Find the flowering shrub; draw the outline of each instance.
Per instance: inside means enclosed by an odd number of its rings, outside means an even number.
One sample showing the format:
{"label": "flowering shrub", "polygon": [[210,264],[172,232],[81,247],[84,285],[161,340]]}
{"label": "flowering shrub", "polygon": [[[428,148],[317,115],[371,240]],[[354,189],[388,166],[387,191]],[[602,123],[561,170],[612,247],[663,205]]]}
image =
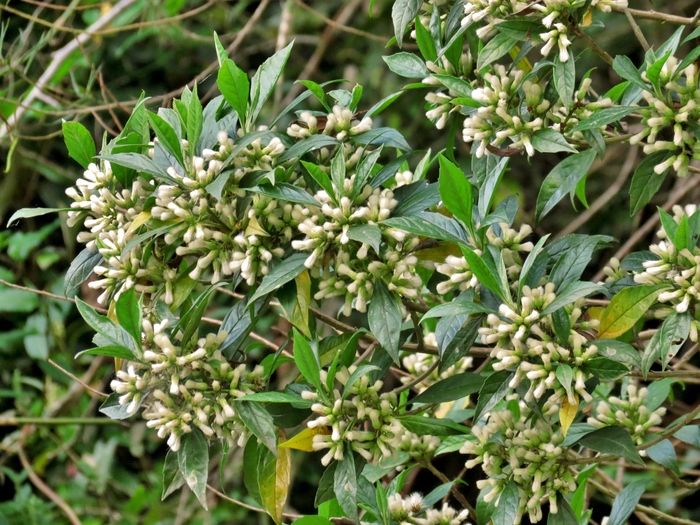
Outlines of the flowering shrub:
{"label": "flowering shrub", "polygon": [[[584,504],[586,487],[611,486],[605,465],[661,465],[682,488],[697,486],[682,479],[674,443],[700,443],[700,426],[691,424],[700,408],[672,420],[663,405],[672,395],[672,382],[698,376],[691,363],[700,324],[700,216],[694,205],[659,211],[661,241],[646,250],[611,260],[602,283],[581,280],[596,253],[615,242],[606,235],[533,235],[533,227],[519,220],[517,198],[496,199],[510,157],[558,153],[564,157],[544,179],[534,208],[536,224],[568,193],[585,203],[586,174],[611,142],[644,143],[645,158],[637,167],[630,189],[632,214],[647,206],[671,169],[680,177],[694,176],[698,157],[698,47],[677,59],[681,45],[700,36],[700,29],[685,36],[683,26],[658,49],[649,48],[640,69],[626,56],[611,57],[585,33],[601,13],[629,13],[626,0],[465,1],[396,1],[392,10],[397,43],[414,38],[421,56],[403,51],[384,58],[392,72],[421,81],[406,88],[426,88],[426,116],[449,135],[444,151],[416,156],[400,131],[380,125],[382,112],[401,92],[366,109],[361,88],[333,90],[306,80],[307,91],[265,126],[259,118],[291,51],[291,45],[264,62],[251,79],[228,58],[218,40],[220,95],[203,107],[195,85],[169,108],[152,113],[139,103],[123,131],[99,152],[81,124],[63,124],[69,152],[86,169],[70,196],[69,223],[83,225],[77,240],[86,246],[71,266],[65,283],[68,293],[89,277],[107,316],[78,299],[78,310],[97,333],[91,354],[115,357],[114,392],[100,410],[115,419],[141,414],[169,447],[164,473],[165,496],[186,483],[205,506],[210,444],[244,448],[246,485],[254,499],[280,523],[289,484],[290,448],[317,452],[325,468],[315,503],[336,499],[345,517],[355,523],[483,524],[588,523],[593,512]],[[469,502],[448,477],[431,495],[401,495],[405,473],[416,465],[434,470],[432,458],[457,450],[467,470],[481,469],[478,499]],[[276,308],[291,323],[291,346],[275,348],[260,363],[246,357],[244,342],[267,309]],[[644,490],[637,481],[622,488],[613,482],[615,500],[607,523],[622,524],[636,511],[646,520],[688,521],[638,503]],[[574,42],[581,38],[624,80],[600,96],[589,73],[578,73]],[[233,300],[217,332],[202,319],[215,293]],[[463,172],[454,147],[455,136],[470,147],[469,173]],[[300,372],[294,383],[280,384],[274,371],[287,362]],[[452,491],[463,509],[438,503]],[[12,220],[42,213],[23,209]],[[299,427],[291,438],[282,430]]]}

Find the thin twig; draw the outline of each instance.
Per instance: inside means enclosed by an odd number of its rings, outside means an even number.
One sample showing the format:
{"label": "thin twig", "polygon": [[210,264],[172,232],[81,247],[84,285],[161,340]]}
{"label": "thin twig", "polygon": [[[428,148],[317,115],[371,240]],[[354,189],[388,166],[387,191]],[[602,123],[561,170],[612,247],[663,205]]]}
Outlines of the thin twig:
{"label": "thin twig", "polygon": [[650,47],[639,26],[636,22],[629,9],[624,9],[624,13],[629,22],[634,34],[646,52]]}
{"label": "thin twig", "polygon": [[[233,498],[219,491],[209,484],[206,484],[207,488],[212,492],[221,498],[228,501],[247,509],[256,512],[266,514],[266,511],[262,509],[245,503],[239,500]],[[282,516],[288,518],[293,519],[297,519],[303,517],[302,515],[291,513],[282,513]]]}
{"label": "thin twig", "polygon": [[295,3],[315,16],[323,20],[328,25],[348,33],[355,34],[371,40],[379,42],[384,45],[390,40],[390,38],[377,35],[349,26],[327,17],[306,4],[301,0],[294,0]]}
{"label": "thin twig", "polygon": [[[476,512],[469,502],[466,499],[463,494],[459,491],[454,483],[451,487],[451,491],[454,496],[463,507],[468,510],[471,516],[476,516]],[[431,473],[432,473],[441,480],[442,483],[451,483],[452,481],[440,471],[429,462],[428,461],[425,465]]]}
{"label": "thin twig", "polygon": [[[34,289],[15,284],[2,279],[0,279],[0,284],[13,288],[24,291],[51,298],[56,300],[63,301],[71,302],[75,304],[76,300],[73,298],[61,296],[47,292],[42,290]],[[107,310],[99,307],[93,307],[97,312],[105,314],[107,313]]]}
{"label": "thin twig", "polygon": [[54,426],[87,425],[120,425],[124,423],[119,420],[114,420],[107,417],[62,417],[54,418],[32,417],[0,417],[0,427],[5,426],[16,426],[31,425]]}
{"label": "thin twig", "polygon": [[698,19],[694,18],[688,18],[664,13],[660,13],[652,10],[644,10],[630,9],[619,7],[615,5],[611,5],[611,10],[615,12],[624,14],[626,9],[635,18],[654,20],[658,20],[664,22],[669,22],[675,24],[686,25],[693,27],[698,25],[699,23]]}
{"label": "thin twig", "polygon": [[613,63],[613,58],[603,49],[587,34],[583,31],[575,27],[574,32],[575,34],[585,40],[591,50],[599,56],[606,62],[610,65],[614,64]]}
{"label": "thin twig", "polygon": [[430,376],[430,374],[440,365],[440,360],[436,359],[425,372],[408,383],[394,389],[391,393],[398,394],[413,387],[417,385]]}
{"label": "thin twig", "polygon": [[59,365],[51,359],[47,361],[53,366],[78,383],[84,388],[89,391],[98,396],[104,397],[105,399],[109,395],[91,387],[79,378],[70,372]]}
{"label": "thin twig", "polygon": [[83,525],[74,510],[54,491],[35,473],[31,464],[28,459],[21,443],[18,443],[18,457],[30,480],[34,486],[58,506],[66,515],[72,525]]}

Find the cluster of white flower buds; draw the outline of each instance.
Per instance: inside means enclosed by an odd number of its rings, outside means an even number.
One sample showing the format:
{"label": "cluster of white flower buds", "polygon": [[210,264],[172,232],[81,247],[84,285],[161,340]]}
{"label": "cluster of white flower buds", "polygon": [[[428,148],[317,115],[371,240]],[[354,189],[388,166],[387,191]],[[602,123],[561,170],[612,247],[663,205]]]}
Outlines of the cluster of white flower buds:
{"label": "cluster of white flower buds", "polygon": [[520,499],[515,524],[519,524],[523,516],[527,513],[531,523],[536,523],[542,519],[542,505],[548,503],[551,513],[557,513],[557,493],[568,494],[576,489],[577,472],[567,460],[571,459],[569,449],[561,446],[564,436],[561,430],[555,430],[542,418],[532,417],[526,403],[513,394],[512,401],[517,400],[517,409],[489,413],[484,425],[475,425],[472,429],[473,440],[467,440],[459,452],[476,457],[467,461],[467,469],[481,464],[487,478],[476,483],[480,489],[492,487],[483,499],[488,502],[496,500],[511,480],[516,483]]}
{"label": "cluster of white flower buds", "polygon": [[[657,244],[650,245],[649,250],[658,258],[642,262],[644,270],[639,272],[633,272],[635,282],[640,284],[667,285],[668,289],[661,292],[658,297],[658,301],[663,304],[667,304],[680,314],[687,312],[694,313],[700,301],[700,248],[692,240],[687,247],[679,250],[669,238],[668,232],[662,227],[659,236],[663,239]],[[683,207],[676,205],[673,209],[675,223],[680,224],[685,218],[686,222],[697,211],[697,206],[693,205]],[[697,342],[700,323],[693,316],[690,326],[690,339]],[[666,315],[670,310],[658,312]]]}
{"label": "cluster of white flower buds", "polygon": [[[326,427],[330,428],[330,433],[319,433],[313,437],[313,450],[329,450],[321,460],[323,465],[327,465],[333,460],[339,460],[343,458],[345,443],[350,443],[353,450],[371,462],[376,463],[383,458],[394,456],[406,430],[396,416],[398,412],[398,399],[394,393],[380,393],[383,383],[379,380],[372,382],[366,374],[357,379],[353,384],[347,385],[349,379],[356,367],[344,368],[337,371],[335,379],[343,388],[343,392],[336,388],[327,392],[303,391],[302,398],[316,401],[310,409],[320,415],[306,424],[309,428]],[[321,371],[322,381],[326,384],[327,372]]]}
{"label": "cluster of white flower buds", "polygon": [[403,525],[461,525],[466,522],[468,515],[468,510],[465,509],[459,512],[455,509],[444,503],[440,509],[428,508],[424,507],[424,501],[423,496],[419,493],[413,493],[405,497],[398,493],[389,496],[387,501],[390,519],[391,521]]}
{"label": "cluster of white flower buds", "polygon": [[652,411],[645,404],[648,393],[648,388],[639,388],[632,384],[628,384],[625,391],[626,395],[622,398],[611,396],[599,402],[595,408],[595,416],[587,418],[587,423],[599,429],[608,426],[622,426],[628,429],[633,439],[638,446],[644,442],[644,438],[651,428],[659,425],[666,412],[665,407],[660,407]]}
{"label": "cluster of white flower buds", "polygon": [[[668,152],[654,168],[655,173],[661,174],[672,168],[681,177],[688,176],[690,159],[700,159],[700,145],[694,131],[695,124],[700,118],[700,89],[698,68],[693,62],[682,70],[678,70],[679,62],[674,56],[669,56],[658,74],[657,80],[662,90],[642,91],[642,95],[649,106],[640,108],[639,112],[642,116],[642,130],[630,139],[631,144],[644,143],[644,153]],[[660,140],[658,136],[661,131],[672,126],[673,131],[673,140]],[[650,81],[645,72],[641,75]]]}
{"label": "cluster of white flower buds", "polygon": [[157,430],[160,438],[168,438],[167,444],[174,451],[178,450],[182,436],[197,427],[209,440],[224,440],[231,444],[243,445],[250,434],[236,413],[235,399],[264,389],[263,368],[259,366],[249,372],[244,364],[234,367],[230,365],[219,349],[226,337],[226,333],[210,334],[198,340],[181,345],[178,341],[182,333],[169,333],[167,320],[153,323],[146,318],[143,322],[143,352],[141,360],[130,362],[126,370],[117,371],[115,380],[111,381],[111,387],[119,396],[119,404],[128,406],[128,413],[135,414],[141,405],[145,405],[143,416],[148,421],[147,426]]}
{"label": "cluster of white flower buds", "polygon": [[[588,376],[581,367],[597,355],[596,345],[587,345],[586,339],[578,330],[595,329],[600,323],[596,320],[583,321],[581,308],[583,299],[562,308],[571,329],[565,340],[556,334],[551,313],[542,317],[539,313],[555,300],[554,283],[548,283],[543,287],[533,289],[523,286],[520,304],[516,310],[503,303],[499,308],[499,315],[491,314],[487,317],[487,326],[478,329],[485,344],[497,343],[490,356],[498,361],[493,365],[494,370],[516,370],[510,386],[515,388],[522,380],[529,379],[530,385],[524,400],[541,399],[546,392],[552,391],[542,409],[545,415],[558,412],[563,399],[567,397],[570,404],[578,404],[575,393],[587,401],[592,399],[585,386]],[[572,373],[572,385],[562,385],[557,375],[557,368],[563,364],[570,366]]]}

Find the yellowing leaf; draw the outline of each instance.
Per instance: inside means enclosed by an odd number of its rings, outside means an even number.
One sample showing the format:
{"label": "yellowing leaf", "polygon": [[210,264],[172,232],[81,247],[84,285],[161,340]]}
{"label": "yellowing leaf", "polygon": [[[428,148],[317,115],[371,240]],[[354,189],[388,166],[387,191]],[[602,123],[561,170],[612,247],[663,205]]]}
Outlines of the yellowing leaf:
{"label": "yellowing leaf", "polygon": [[[276,459],[271,453],[266,459],[261,467],[258,480],[259,490],[263,505],[266,510],[277,524],[281,524],[283,519],[283,508],[287,498],[291,479],[291,453],[289,449],[278,449],[278,453]],[[285,438],[284,431],[280,430],[278,440]],[[270,463],[275,461],[274,470],[270,469]]]}
{"label": "yellowing leaf", "polygon": [[452,243],[440,242],[435,247],[427,248],[416,251],[414,254],[419,261],[430,261],[443,263],[448,255],[456,256],[461,256],[461,252],[458,246]]}
{"label": "yellowing leaf", "polygon": [[134,219],[126,232],[127,236],[135,232],[138,228],[146,223],[151,217],[151,211],[143,211],[137,215]]}
{"label": "yellowing leaf", "polygon": [[593,20],[592,8],[591,10],[590,6],[587,11],[585,13],[583,19],[582,27],[586,27],[590,26]]}
{"label": "yellowing leaf", "polygon": [[256,217],[254,215],[250,220],[246,229],[245,234],[246,236],[255,235],[259,236],[268,237],[269,235],[260,225]]}
{"label": "yellowing leaf", "polygon": [[573,395],[575,399],[575,404],[569,404],[568,396],[564,397],[559,413],[560,423],[562,427],[563,435],[566,436],[570,427],[574,420],[578,411],[579,403],[578,395],[574,393]]}
{"label": "yellowing leaf", "polygon": [[309,326],[309,311],[311,296],[311,280],[308,270],[305,270],[295,278],[297,293],[297,300],[291,316],[289,320],[308,338],[312,338]]}
{"label": "yellowing leaf", "polygon": [[330,426],[322,426],[321,427],[307,428],[303,430],[290,439],[279,444],[277,448],[287,448],[299,450],[306,452],[313,452],[313,437],[316,435],[330,435],[332,431]]}
{"label": "yellowing leaf", "polygon": [[603,314],[600,323],[597,339],[610,338],[616,338],[631,329],[640,318],[647,313],[656,300],[659,294],[669,286],[664,284],[662,285],[642,285],[626,288],[617,293],[612,299]]}
{"label": "yellowing leaf", "polygon": [[[530,72],[532,69],[532,65],[528,59],[524,56],[517,65],[517,67],[526,73]],[[513,59],[517,58],[520,51],[520,46],[516,46],[508,52]]]}
{"label": "yellowing leaf", "polygon": [[594,306],[596,307],[591,307],[586,311],[586,315],[588,319],[592,320],[596,320],[600,321],[602,317],[603,313],[605,309],[604,308],[599,306]]}

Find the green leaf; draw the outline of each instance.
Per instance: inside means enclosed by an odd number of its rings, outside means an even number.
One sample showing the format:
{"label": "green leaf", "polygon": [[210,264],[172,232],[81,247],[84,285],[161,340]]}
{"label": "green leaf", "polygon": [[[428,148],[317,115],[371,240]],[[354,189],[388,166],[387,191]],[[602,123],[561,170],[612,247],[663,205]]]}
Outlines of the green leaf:
{"label": "green leaf", "polygon": [[334,203],[337,203],[335,192],[328,174],[327,174],[317,165],[313,163],[304,161],[302,159],[301,163],[311,176],[328,195]]}
{"label": "green leaf", "polygon": [[297,80],[296,83],[299,83],[305,86],[319,101],[328,112],[332,112],[332,109],[326,100],[325,92],[322,86],[315,82],[310,80]]}
{"label": "green leaf", "polygon": [[478,401],[473,418],[473,422],[477,422],[482,414],[489,411],[504,398],[511,389],[509,385],[514,376],[514,372],[504,370],[492,373],[485,381],[479,392]]}
{"label": "green leaf", "polygon": [[587,173],[595,157],[595,151],[591,150],[587,150],[570,156],[565,159],[556,166],[546,177],[540,189],[537,199],[535,220],[538,222],[568,193],[575,188],[577,184]]}
{"label": "green leaf", "polygon": [[654,170],[655,166],[662,163],[670,157],[672,153],[669,151],[657,151],[644,158],[635,171],[631,182],[630,191],[630,205],[631,211],[630,215],[634,215],[651,201],[652,197],[656,194],[663,183],[670,168],[665,169],[661,174],[657,174]]}
{"label": "green leaf", "polygon": [[597,338],[615,338],[621,335],[631,328],[649,309],[654,303],[661,292],[669,286],[668,285],[643,285],[626,288],[615,295],[603,313]]}
{"label": "green leaf", "polygon": [[349,227],[346,234],[349,239],[369,245],[374,249],[375,253],[379,254],[379,252],[381,241],[381,231],[378,226],[367,224],[357,224]]}
{"label": "green leaf", "polygon": [[580,471],[577,477],[576,482],[578,486],[571,499],[571,507],[575,514],[579,516],[583,515],[583,510],[585,502],[586,488],[586,484],[589,478],[597,468],[598,464],[591,464]]}
{"label": "green leaf", "polygon": [[385,97],[375,104],[367,111],[366,116],[372,117],[381,113],[401,96],[403,95],[404,91],[400,91],[391,94]]}
{"label": "green leaf", "polygon": [[274,89],[291,52],[294,41],[268,59],[259,67],[252,79],[251,85],[250,96],[251,101],[248,110],[246,122],[249,127],[254,124],[264,104],[267,100]]}
{"label": "green leaf", "polygon": [[76,211],[72,208],[45,208],[39,207],[37,208],[24,208],[17,211],[11,216],[7,223],[7,227],[11,226],[13,223],[21,219],[28,218],[45,215],[50,213],[54,213],[64,211]]}
{"label": "green leaf", "polygon": [[300,157],[309,152],[325,147],[334,146],[341,143],[334,137],[326,135],[311,135],[311,136],[298,142],[283,152],[278,158],[278,162],[281,163],[291,159]]}
{"label": "green leaf", "polygon": [[629,367],[639,367],[641,363],[639,353],[634,347],[627,343],[613,339],[599,339],[594,341],[595,345],[598,350],[598,355],[605,357],[626,365]]}
{"label": "green leaf", "polygon": [[648,387],[648,392],[643,404],[651,412],[652,412],[661,406],[668,398],[671,391],[672,384],[678,380],[672,377],[668,377],[652,382]]}
{"label": "green leaf", "polygon": [[533,147],[538,151],[544,153],[569,152],[574,153],[578,152],[566,140],[562,134],[553,129],[544,129],[536,131],[532,136],[531,140]]}
{"label": "green leaf", "polygon": [[517,45],[518,40],[503,33],[499,33],[486,44],[479,54],[477,60],[477,70],[481,71],[484,68],[508,53]]}
{"label": "green leaf", "polygon": [[591,259],[597,243],[595,239],[589,238],[584,241],[572,247],[563,254],[557,261],[552,269],[550,277],[550,281],[555,284],[557,292],[576,282],[580,278],[588,263]]}
{"label": "green leaf", "polygon": [[681,314],[673,311],[664,321],[660,328],[654,334],[644,350],[640,367],[645,379],[652,365],[660,359],[662,363],[663,370],[672,357],[675,356],[689,335],[691,318],[688,312]]}
{"label": "green leaf", "polygon": [[248,301],[248,307],[258,299],[276,290],[288,282],[293,280],[302,272],[306,269],[305,262],[308,257],[307,253],[296,253],[285,259],[264,277],[260,285]]}
{"label": "green leaf", "polygon": [[413,22],[423,2],[422,0],[396,0],[392,7],[392,18],[395,35],[398,46],[401,48],[405,31],[408,26]]}
{"label": "green leaf", "polygon": [[335,525],[326,518],[319,516],[304,516],[297,519],[292,523],[295,525]]}
{"label": "green leaf", "polygon": [[258,452],[257,475],[258,489],[261,503],[276,524],[280,525],[283,520],[283,508],[287,498],[291,477],[291,457],[290,450],[282,448],[276,456],[261,448]]}
{"label": "green leaf", "polygon": [[470,315],[476,313],[495,313],[492,309],[482,304],[460,299],[456,299],[448,303],[441,304],[433,308],[423,315],[420,322],[433,318],[437,318],[449,316],[464,315]]}
{"label": "green leaf", "polygon": [[644,465],[643,461],[639,455],[629,434],[624,428],[617,426],[611,426],[602,428],[586,435],[579,440],[580,444],[592,450],[606,454],[611,454],[622,457],[634,463]]}
{"label": "green leaf", "polygon": [[643,80],[638,70],[627,56],[619,55],[613,60],[613,69],[623,78],[631,82],[641,88],[647,90],[651,87]]}
{"label": "green leaf", "polygon": [[203,108],[197,92],[197,84],[195,83],[188,108],[187,129],[187,137],[189,146],[190,156],[200,152],[197,151],[198,140],[202,133],[203,125]]}
{"label": "green leaf", "polygon": [[679,475],[680,475],[677,457],[674,447],[670,440],[665,439],[646,449],[647,456],[657,463]]}
{"label": "green leaf", "polygon": [[158,115],[153,113],[149,112],[148,117],[149,122],[155,133],[162,147],[176,158],[180,165],[184,167],[184,161],[181,142],[175,131],[168,122]]}
{"label": "green leaf", "polygon": [[691,52],[687,54],[681,62],[675,69],[674,75],[678,74],[685,70],[688,66],[696,61],[700,55],[700,46],[694,48]]}
{"label": "green leaf", "polygon": [[683,442],[692,446],[696,448],[700,448],[700,425],[691,425],[683,428],[676,432],[673,436]]}
{"label": "green leaf", "polygon": [[94,268],[104,261],[104,259],[97,249],[91,250],[85,247],[72,262],[65,276],[64,283],[64,295],[68,296],[71,292],[80,286],[92,273]]}
{"label": "green leaf", "polygon": [[488,289],[495,294],[504,302],[509,304],[512,303],[509,291],[502,288],[498,275],[490,268],[485,264],[483,257],[479,256],[470,248],[462,244],[460,247],[467,263],[469,267],[478,280],[480,284]]}
{"label": "green leaf", "polygon": [[[557,493],[556,499],[557,509],[558,512],[555,514],[550,511],[547,523],[547,525],[578,525],[579,521],[570,504],[561,493]],[[573,59],[568,61],[573,62]]]}
{"label": "green leaf", "polygon": [[299,188],[288,183],[278,182],[274,186],[266,184],[248,188],[248,191],[268,196],[280,200],[297,203],[307,206],[321,207],[320,203],[312,196],[307,192]]}
{"label": "green leaf", "polygon": [[218,35],[216,31],[214,31],[214,39],[218,62],[220,67],[223,65],[224,61],[228,59],[228,56],[226,50],[220,40]]}
{"label": "green leaf", "polygon": [[357,478],[353,454],[349,443],[347,443],[343,457],[338,463],[334,477],[334,491],[341,507],[351,521],[355,523],[359,523],[357,499]]}
{"label": "green leaf", "polygon": [[138,348],[141,348],[142,318],[141,309],[133,287],[128,290],[121,293],[116,303],[116,313],[118,322],[133,338],[136,343]]}
{"label": "green leaf", "polygon": [[428,237],[433,239],[456,243],[463,243],[467,241],[460,225],[455,220],[438,213],[428,212],[423,212],[416,215],[407,217],[393,217],[380,222],[380,226],[387,226],[395,228],[417,235]]}
{"label": "green leaf", "polygon": [[131,349],[118,345],[111,345],[109,346],[103,346],[78,352],[75,356],[76,358],[84,354],[102,356],[125,359],[126,360],[134,360],[134,355]]}
{"label": "green leaf", "polygon": [[639,480],[632,483],[626,487],[618,494],[613,503],[611,511],[607,525],[625,525],[633,512],[641,497],[645,490],[645,486],[648,480]]}
{"label": "green leaf", "polygon": [[236,408],[237,414],[243,422],[253,433],[273,454],[277,455],[277,432],[272,417],[259,402],[247,401],[236,403]]}
{"label": "green leaf", "polygon": [[438,74],[432,74],[431,76],[437,79],[446,87],[461,97],[469,98],[471,97],[473,88],[467,81],[461,78],[450,75]]}
{"label": "green leaf", "polygon": [[388,147],[392,147],[404,151],[410,151],[411,149],[409,145],[399,131],[395,129],[386,127],[379,128],[375,128],[356,136],[350,137],[353,143],[361,145],[384,145]]}
{"label": "green leaf", "polygon": [[573,379],[573,371],[571,367],[565,363],[560,363],[557,367],[555,372],[557,379],[561,385],[565,390],[568,396],[573,397],[572,385]]}
{"label": "green leaf", "polygon": [[476,514],[475,518],[478,525],[491,525],[491,516],[495,513],[496,507],[496,498],[491,499],[487,502],[484,498],[492,489],[492,487],[484,487],[479,493],[475,508]]}
{"label": "green leaf", "polygon": [[570,283],[557,293],[556,299],[541,311],[540,316],[542,317],[551,313],[563,307],[576,301],[581,298],[600,293],[604,290],[603,286],[594,283],[577,281]]}
{"label": "green leaf", "polygon": [[163,490],[161,500],[163,500],[169,495],[180,488],[185,484],[185,480],[179,469],[179,464],[177,454],[168,448],[165,459],[162,474],[162,482]]}
{"label": "green leaf", "polygon": [[108,318],[99,314],[89,305],[80,299],[76,297],[76,305],[81,315],[85,321],[93,330],[107,339],[111,342],[118,346],[123,346],[135,351],[135,344],[128,332]]}
{"label": "green leaf", "polygon": [[222,286],[225,282],[219,282],[209,287],[197,297],[192,305],[182,316],[177,326],[182,332],[181,345],[186,345],[198,330],[200,326],[202,317],[211,297],[218,287]]}
{"label": "green leaf", "polygon": [[399,353],[401,326],[403,320],[399,300],[395,295],[389,291],[383,281],[376,280],[374,289],[368,310],[368,319],[370,330],[387,353],[391,356],[395,363],[399,364]]}
{"label": "green leaf", "polygon": [[[409,153],[401,156],[391,161],[384,166],[375,174],[368,173],[366,177],[371,177],[370,184],[374,190],[379,187],[394,176],[402,165],[410,158],[411,154]],[[367,179],[363,177],[359,177],[354,184],[358,195]],[[358,176],[360,172],[361,174],[367,173],[371,168],[362,169],[363,162],[358,169]],[[380,149],[377,149],[365,157],[369,159]],[[362,186],[358,185],[359,181],[363,182]],[[374,164],[373,161],[371,164],[372,168]]]}
{"label": "green leaf", "polygon": [[312,402],[304,399],[297,395],[284,392],[258,392],[256,393],[248,394],[242,397],[233,400],[237,402],[252,401],[260,403],[281,403],[290,404],[292,403],[301,405],[310,406]]}
{"label": "green leaf", "polygon": [[404,78],[415,78],[422,79],[428,77],[430,73],[425,64],[421,59],[412,53],[401,52],[394,55],[382,57],[391,71]]}
{"label": "green leaf", "polygon": [[[502,157],[495,162],[487,161],[484,163],[476,162],[475,157],[472,161],[472,168],[478,170],[474,172],[474,176],[478,183],[479,189],[478,210],[481,217],[485,217],[490,209],[497,189],[501,179],[508,165],[509,157]],[[496,156],[487,156],[490,158]],[[480,171],[483,167],[484,171]]]}
{"label": "green leaf", "polygon": [[237,114],[240,121],[245,122],[248,106],[248,102],[250,90],[250,82],[247,74],[234,63],[233,60],[226,58],[220,66],[217,78],[217,85],[225,100]]}
{"label": "green leaf", "polygon": [[518,514],[519,504],[520,498],[517,486],[515,481],[511,480],[500,495],[497,508],[491,517],[493,525],[513,525]]}
{"label": "green leaf", "polygon": [[439,419],[415,415],[399,416],[398,418],[404,427],[409,431],[419,435],[429,435],[446,436],[463,435],[469,433],[469,429],[465,425],[460,425],[449,419]]}
{"label": "green leaf", "polygon": [[257,439],[248,439],[244,449],[243,462],[243,480],[249,496],[262,506],[262,499],[260,494],[258,465],[262,457],[270,457],[274,459],[274,455],[264,446],[258,443]]}
{"label": "green leaf", "polygon": [[206,485],[208,476],[209,456],[209,450],[207,441],[202,432],[198,428],[193,428],[191,432],[182,435],[180,442],[180,446],[177,452],[178,465],[184,479],[203,507],[208,510],[206,495]]}
{"label": "green leaf", "polygon": [[416,40],[420,51],[424,58],[427,60],[435,62],[437,59],[437,53],[436,44],[430,32],[422,23],[419,15],[415,19]]}
{"label": "green leaf", "polygon": [[103,413],[111,419],[118,420],[128,419],[132,415],[128,412],[129,402],[122,405],[119,402],[120,394],[114,392],[109,395],[99,408],[99,412]]}
{"label": "green leaf", "polygon": [[320,365],[317,356],[306,339],[294,327],[294,342],[293,346],[295,362],[302,376],[318,391],[322,391],[322,385],[320,375]]}
{"label": "green leaf", "polygon": [[554,57],[553,80],[558,94],[566,108],[569,108],[573,102],[575,87],[575,60],[568,60],[562,63],[558,54]]}
{"label": "green leaf", "polygon": [[467,179],[462,170],[442,155],[438,155],[440,170],[438,182],[439,186],[440,196],[445,206],[453,215],[464,223],[470,233],[474,236],[474,225],[472,213],[473,200],[471,183]]}
{"label": "green leaf", "polygon": [[96,154],[96,147],[93,139],[89,131],[80,122],[67,122],[63,121],[62,126],[64,140],[68,150],[69,156],[78,162],[83,168],[87,169],[93,158]]}
{"label": "green leaf", "polygon": [[620,119],[633,112],[639,110],[639,107],[635,106],[619,106],[617,107],[607,108],[595,111],[592,115],[582,120],[575,126],[571,129],[571,133],[585,130],[596,129],[611,123],[619,121]]}
{"label": "green leaf", "polygon": [[629,368],[624,364],[614,360],[609,359],[605,357],[598,357],[591,359],[584,364],[584,369],[602,381],[611,381],[619,378],[623,375],[629,372]]}
{"label": "green leaf", "polygon": [[139,153],[128,152],[105,155],[98,155],[99,158],[124,167],[134,169],[140,172],[148,174],[160,179],[176,185],[176,181],[165,172],[161,167],[148,157]]}
{"label": "green leaf", "polygon": [[469,372],[465,372],[444,379],[435,383],[423,392],[412,399],[411,403],[441,403],[461,399],[469,395],[479,392],[484,382],[483,378],[477,374]]}

